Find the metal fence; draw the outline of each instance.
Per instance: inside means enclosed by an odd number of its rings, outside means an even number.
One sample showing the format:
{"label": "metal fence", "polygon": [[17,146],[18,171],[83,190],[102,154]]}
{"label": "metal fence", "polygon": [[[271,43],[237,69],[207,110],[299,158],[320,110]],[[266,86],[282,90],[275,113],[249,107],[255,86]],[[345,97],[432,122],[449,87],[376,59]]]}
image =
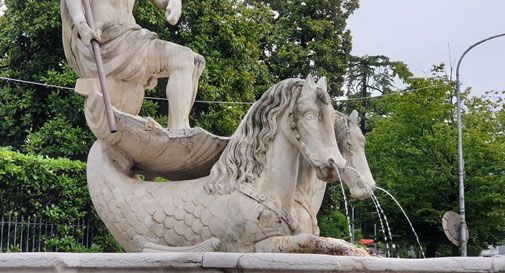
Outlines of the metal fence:
{"label": "metal fence", "polygon": [[0,217],[0,252],[58,252],[58,248],[51,243],[51,240],[60,239],[63,234],[70,236],[74,239],[76,243],[84,247],[91,247],[93,241],[95,228],[90,225],[89,221],[80,220],[70,225],[60,225],[51,223],[39,217],[31,216],[8,215]]}

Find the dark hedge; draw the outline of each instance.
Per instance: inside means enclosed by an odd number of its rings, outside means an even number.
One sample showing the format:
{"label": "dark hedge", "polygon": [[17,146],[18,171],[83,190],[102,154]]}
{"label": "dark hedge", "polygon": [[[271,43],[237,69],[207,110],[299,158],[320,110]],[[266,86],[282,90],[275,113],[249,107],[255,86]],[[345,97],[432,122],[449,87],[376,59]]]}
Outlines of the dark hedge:
{"label": "dark hedge", "polygon": [[[112,251],[121,251],[95,212],[89,195],[86,183],[86,164],[80,161],[73,161],[66,159],[53,159],[41,156],[20,154],[5,148],[0,148],[0,215],[4,217],[22,215],[26,217],[35,217],[58,226],[56,236],[46,238],[46,245],[48,249],[56,248],[60,251],[96,252],[101,251],[107,252]],[[71,225],[79,221],[89,221],[94,228],[94,238],[92,247],[84,247],[77,242],[77,238],[73,238]]]}

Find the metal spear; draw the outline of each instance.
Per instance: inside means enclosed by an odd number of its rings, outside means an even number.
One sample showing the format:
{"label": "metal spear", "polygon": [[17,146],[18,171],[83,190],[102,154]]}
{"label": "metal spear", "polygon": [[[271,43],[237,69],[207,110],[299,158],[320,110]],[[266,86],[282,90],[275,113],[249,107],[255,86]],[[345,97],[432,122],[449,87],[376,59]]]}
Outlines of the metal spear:
{"label": "metal spear", "polygon": [[[93,53],[95,57],[99,79],[102,91],[103,98],[109,127],[111,133],[115,133],[117,130],[112,109],[111,101],[108,93],[102,58],[98,42],[92,38],[91,43]],[[96,29],[90,3],[90,0],[83,0],[83,3],[85,12],[85,16],[88,26],[95,31]]]}

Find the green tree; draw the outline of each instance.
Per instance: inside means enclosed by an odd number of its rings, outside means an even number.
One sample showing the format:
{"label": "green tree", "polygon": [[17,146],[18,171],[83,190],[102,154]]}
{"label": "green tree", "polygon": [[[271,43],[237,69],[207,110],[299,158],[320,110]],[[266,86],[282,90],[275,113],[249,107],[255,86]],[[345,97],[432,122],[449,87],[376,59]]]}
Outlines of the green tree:
{"label": "green tree", "polygon": [[349,234],[349,229],[347,223],[346,217],[343,213],[338,210],[332,210],[318,218],[318,223],[320,230],[320,235],[324,237],[328,237],[337,238],[350,241]]}
{"label": "green tree", "polygon": [[392,91],[394,80],[402,80],[412,76],[404,63],[396,61],[391,61],[388,57],[380,55],[374,56],[365,56],[359,57],[355,56],[351,56],[348,66],[346,77],[346,95],[352,100],[346,101],[342,110],[346,112],[350,112],[356,109],[360,114],[360,128],[364,134],[371,129],[366,126],[367,114],[370,112],[376,110],[372,102],[369,98],[375,92],[383,95]]}
{"label": "green tree", "polygon": [[278,80],[293,77],[304,77],[309,73],[327,77],[331,94],[336,95],[340,93],[344,81],[344,77],[351,48],[351,35],[346,25],[346,21],[358,6],[358,0],[334,0],[330,1],[316,0],[297,0],[293,1],[267,0],[262,2],[270,6],[276,15],[273,24],[273,32],[264,45],[263,58],[268,66],[270,71]]}
{"label": "green tree", "polygon": [[[0,76],[67,86],[72,86],[75,80],[75,75],[65,63],[61,39],[61,32],[59,10],[59,1],[55,0],[49,1],[16,1],[6,0],[7,11],[0,19]],[[75,142],[69,146],[77,148],[67,150],[65,154],[58,155],[80,159],[84,159],[86,155],[81,152],[89,147],[92,136],[86,127],[82,111],[83,99],[73,93],[68,91],[29,85],[12,84],[0,81],[0,146],[11,146],[22,151],[31,133],[36,134],[42,127],[49,132],[62,132],[55,135],[44,137],[50,139],[49,143],[36,141],[38,146],[28,144],[28,150],[44,153],[46,146],[53,144],[61,144],[69,139],[67,135],[76,135]],[[64,120],[65,122],[50,122],[53,120]],[[51,151],[46,153],[55,156]]]}
{"label": "green tree", "polygon": [[[407,80],[408,91],[386,96],[377,103],[382,108],[383,114],[370,117],[373,129],[367,136],[367,152],[372,171],[378,185],[387,189],[398,198],[410,216],[423,244],[426,248],[426,256],[457,254],[443,233],[441,222],[442,215],[449,210],[458,211],[458,189],[457,138],[453,97],[454,84],[442,73],[443,67],[436,67],[432,78],[412,78]],[[489,244],[495,244],[505,240],[505,183],[505,142],[503,136],[503,120],[504,110],[490,100],[483,98],[471,98],[467,92],[462,95],[466,107],[463,115],[464,131],[464,144],[466,167],[466,191],[467,219],[470,232],[469,251],[475,255],[481,249]],[[402,245],[415,245],[414,237],[411,232],[399,209],[385,196],[381,199],[393,230],[393,240]]]}
{"label": "green tree", "polygon": [[[204,1],[184,1],[183,12],[180,22],[174,27],[168,25],[164,20],[163,14],[145,1],[139,1],[136,7],[135,13],[138,23],[158,33],[161,38],[186,46],[205,57],[206,61],[206,68],[200,82],[199,93],[196,100],[213,101],[252,102],[263,92],[272,81],[267,66],[261,61],[262,51],[261,45],[271,31],[270,19],[272,15],[271,9],[257,4],[247,5],[242,1],[234,0],[221,1],[217,0],[208,0]],[[193,109],[192,121],[196,125],[218,134],[225,135],[232,134],[250,105],[246,104],[212,104],[196,103]],[[164,96],[164,88],[159,88],[154,93],[158,96]]]}

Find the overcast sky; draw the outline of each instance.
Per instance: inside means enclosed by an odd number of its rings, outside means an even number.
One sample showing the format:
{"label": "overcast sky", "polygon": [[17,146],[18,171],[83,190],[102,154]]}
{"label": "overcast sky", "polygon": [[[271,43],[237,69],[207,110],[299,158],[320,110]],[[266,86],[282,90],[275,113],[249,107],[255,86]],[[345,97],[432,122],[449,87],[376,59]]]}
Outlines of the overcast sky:
{"label": "overcast sky", "polygon": [[[353,35],[353,55],[385,55],[394,60],[404,61],[416,76],[422,76],[429,75],[432,65],[444,62],[450,64],[449,47],[452,57],[452,64],[456,65],[457,60],[464,50],[472,44],[487,37],[501,33],[505,33],[505,0],[360,0],[360,7],[351,17],[348,23]],[[485,43],[475,48],[464,58],[460,71],[460,76],[465,87],[470,85],[473,89],[472,94],[481,94],[488,90],[505,91],[505,36]]]}

